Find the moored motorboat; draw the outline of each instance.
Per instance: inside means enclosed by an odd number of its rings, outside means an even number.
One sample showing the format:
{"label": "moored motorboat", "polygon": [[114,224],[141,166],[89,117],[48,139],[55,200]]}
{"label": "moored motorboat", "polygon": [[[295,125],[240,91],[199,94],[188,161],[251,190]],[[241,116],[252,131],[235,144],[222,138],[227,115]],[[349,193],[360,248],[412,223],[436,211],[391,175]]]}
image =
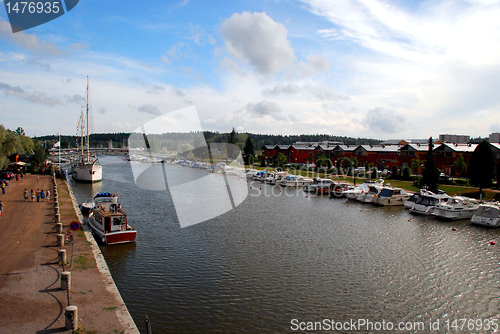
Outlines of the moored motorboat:
{"label": "moored motorboat", "polygon": [[95,198],[95,205],[90,214],[87,221],[97,239],[108,245],[132,242],[136,241],[137,231],[128,224],[126,213],[121,208],[121,204],[118,204],[118,196],[110,193],[100,193],[104,195]]}
{"label": "moored motorboat", "polygon": [[434,215],[440,218],[455,220],[458,219],[469,219],[474,215],[478,208],[480,204],[476,199],[474,199],[462,196],[453,196],[437,204],[434,209],[433,215]]}
{"label": "moored motorboat", "polygon": [[377,196],[373,198],[373,203],[377,205],[390,206],[402,206],[412,195],[400,188],[396,188],[388,186],[383,188]]}
{"label": "moored motorboat", "polygon": [[371,203],[375,197],[377,195],[378,195],[383,188],[383,185],[379,183],[375,184],[373,184],[368,186],[368,190],[363,193],[356,198],[356,200],[357,200],[364,203]]}
{"label": "moored motorboat", "polygon": [[266,183],[271,185],[275,185],[283,180],[286,176],[290,175],[290,173],[289,172],[281,171],[277,171],[279,172],[274,172],[269,175],[265,180]]}
{"label": "moored motorboat", "polygon": [[318,195],[329,194],[330,190],[330,186],[333,182],[334,181],[330,179],[326,179],[316,178],[317,179],[313,179],[313,182],[306,185],[303,189],[303,191],[318,194]]}
{"label": "moored motorboat", "polygon": [[347,190],[343,191],[342,195],[349,199],[355,199],[369,190],[369,186],[372,185],[383,185],[384,181],[382,180],[376,181],[370,180],[366,180],[365,182],[360,185]]}
{"label": "moored motorboat", "polygon": [[426,190],[422,189],[419,194],[417,200],[409,207],[409,211],[414,214],[431,215],[433,214],[435,206],[441,202],[447,200],[450,196],[441,191],[440,193],[436,193]]}
{"label": "moored motorboat", "polygon": [[288,187],[302,187],[308,184],[313,183],[313,179],[307,178],[302,177],[304,176],[298,175],[289,175],[283,180],[279,183],[281,186]]}
{"label": "moored motorboat", "polygon": [[346,196],[344,194],[346,191],[354,189],[354,186],[348,183],[344,182],[333,182],[330,186],[329,192],[331,197],[342,197]]}
{"label": "moored motorboat", "polygon": [[471,223],[473,224],[491,227],[500,227],[500,207],[499,203],[495,202],[487,202],[489,203],[484,203],[480,205],[471,219]]}

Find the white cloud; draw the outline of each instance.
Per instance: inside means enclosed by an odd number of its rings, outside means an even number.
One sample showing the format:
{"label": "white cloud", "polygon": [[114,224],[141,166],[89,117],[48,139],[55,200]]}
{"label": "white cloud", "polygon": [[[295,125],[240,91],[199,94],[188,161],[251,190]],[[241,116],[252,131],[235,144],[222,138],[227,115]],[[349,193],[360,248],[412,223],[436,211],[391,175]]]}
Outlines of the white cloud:
{"label": "white cloud", "polygon": [[26,91],[18,86],[16,87],[0,82],[0,88],[4,93],[5,95],[21,99],[35,104],[39,104],[49,106],[54,106],[59,104],[63,104],[58,98],[54,97],[49,97],[43,92],[35,91],[31,93]]}
{"label": "white cloud", "polygon": [[66,52],[60,49],[55,45],[46,41],[38,39],[36,36],[27,34],[23,31],[13,33],[9,23],[5,22],[1,17],[0,19],[0,37],[39,55],[46,56],[55,56],[66,55]]}
{"label": "white cloud", "polygon": [[275,118],[279,118],[281,113],[282,109],[276,102],[272,102],[264,100],[256,104],[251,102],[246,105],[245,109],[252,114],[258,116],[263,116],[270,115],[274,117]]}
{"label": "white cloud", "polygon": [[145,113],[155,115],[161,115],[161,113],[158,107],[154,105],[150,104],[144,104],[139,107],[132,107],[135,109],[143,113]]}
{"label": "white cloud", "polygon": [[371,110],[367,113],[363,122],[367,127],[375,133],[379,133],[390,134],[401,132],[405,129],[405,120],[404,116],[394,110],[390,110],[379,107]]}
{"label": "white cloud", "polygon": [[224,38],[228,52],[235,57],[242,61],[247,62],[260,74],[269,75],[278,73],[284,70],[295,61],[296,57],[290,42],[287,37],[287,29],[280,23],[276,22],[265,13],[254,13],[244,12],[241,14],[236,13],[224,21],[221,27],[221,32]]}
{"label": "white cloud", "polygon": [[308,93],[313,96],[317,99],[321,101],[326,101],[349,100],[350,96],[339,94],[332,90],[331,88],[323,86],[317,86],[308,84],[301,86],[292,82],[291,82],[286,85],[282,84],[278,84],[272,89],[266,89],[262,91],[263,95],[270,96],[278,96],[283,94],[288,95],[293,95],[298,94],[302,92]]}

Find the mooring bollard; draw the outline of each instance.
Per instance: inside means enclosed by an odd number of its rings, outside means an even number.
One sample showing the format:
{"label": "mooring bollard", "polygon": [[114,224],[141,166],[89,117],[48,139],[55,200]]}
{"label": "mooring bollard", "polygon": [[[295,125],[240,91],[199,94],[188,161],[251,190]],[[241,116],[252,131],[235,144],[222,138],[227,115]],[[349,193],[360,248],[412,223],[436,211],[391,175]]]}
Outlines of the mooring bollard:
{"label": "mooring bollard", "polygon": [[[55,222],[56,224],[60,224],[60,215],[61,214],[57,213],[55,215]],[[61,226],[61,231],[57,233],[61,233],[62,231],[62,223]]]}
{"label": "mooring bollard", "polygon": [[68,271],[63,271],[61,274],[61,289],[66,291],[67,290],[71,290],[71,273]]}
{"label": "mooring bollard", "polygon": [[[57,234],[61,234],[63,231],[63,227],[62,223],[58,222],[57,224],[56,222],[56,232]],[[59,217],[58,215],[56,220],[60,219],[59,218]]]}
{"label": "mooring bollard", "polygon": [[55,213],[56,215],[59,214],[59,205],[56,205],[55,209]]}
{"label": "mooring bollard", "polygon": [[60,248],[64,247],[64,241],[65,235],[63,234],[58,234],[57,237],[58,241],[58,245]]}
{"label": "mooring bollard", "polygon": [[65,307],[65,328],[69,330],[75,331],[77,329],[78,325],[78,310],[77,306],[72,305]]}
{"label": "mooring bollard", "polygon": [[58,253],[58,259],[60,264],[62,264],[66,263],[66,251],[65,249],[61,249],[57,251]]}

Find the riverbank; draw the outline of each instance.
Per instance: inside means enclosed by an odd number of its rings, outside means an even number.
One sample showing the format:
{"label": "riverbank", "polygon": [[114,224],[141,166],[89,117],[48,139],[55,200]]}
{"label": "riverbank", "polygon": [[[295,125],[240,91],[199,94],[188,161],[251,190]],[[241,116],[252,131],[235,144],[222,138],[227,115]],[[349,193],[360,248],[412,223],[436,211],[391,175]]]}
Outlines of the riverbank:
{"label": "riverbank", "polygon": [[[50,176],[27,175],[20,181],[11,180],[6,192],[0,198],[5,206],[4,213],[0,218],[0,258],[2,279],[0,285],[0,332],[11,333],[59,333],[72,332],[65,329],[64,309],[68,304],[78,306],[78,331],[82,333],[139,333],[115,285],[100,251],[90,233],[81,230],[75,233],[75,240],[73,254],[73,265],[71,266],[72,245],[65,240],[67,259],[65,270],[71,272],[71,288],[68,293],[61,289],[61,276],[62,268],[57,259],[58,247],[54,211],[54,186]],[[60,220],[63,225],[63,233],[67,232],[71,221],[81,221],[69,188],[63,181],[57,180]],[[29,191],[33,189],[49,189],[52,195],[50,201],[24,201],[23,192],[25,188]]]}

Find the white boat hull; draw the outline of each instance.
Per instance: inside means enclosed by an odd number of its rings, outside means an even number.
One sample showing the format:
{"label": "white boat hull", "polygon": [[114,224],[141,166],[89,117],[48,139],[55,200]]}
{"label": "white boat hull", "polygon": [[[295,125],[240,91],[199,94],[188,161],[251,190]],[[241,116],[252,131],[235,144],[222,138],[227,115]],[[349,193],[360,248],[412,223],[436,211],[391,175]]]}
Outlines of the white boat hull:
{"label": "white boat hull", "polygon": [[473,216],[477,209],[477,208],[473,209],[469,209],[447,208],[443,208],[435,207],[434,210],[433,215],[434,215],[440,218],[453,220],[464,219],[469,219]]}
{"label": "white boat hull", "polygon": [[76,181],[83,182],[90,182],[88,183],[98,182],[102,181],[102,166],[96,163],[92,164],[91,162],[87,164],[80,164],[73,166],[72,171],[72,176]]}
{"label": "white boat hull", "polygon": [[473,216],[471,219],[471,223],[477,225],[479,225],[491,227],[499,227],[500,225],[500,218],[484,217],[480,217]]}

